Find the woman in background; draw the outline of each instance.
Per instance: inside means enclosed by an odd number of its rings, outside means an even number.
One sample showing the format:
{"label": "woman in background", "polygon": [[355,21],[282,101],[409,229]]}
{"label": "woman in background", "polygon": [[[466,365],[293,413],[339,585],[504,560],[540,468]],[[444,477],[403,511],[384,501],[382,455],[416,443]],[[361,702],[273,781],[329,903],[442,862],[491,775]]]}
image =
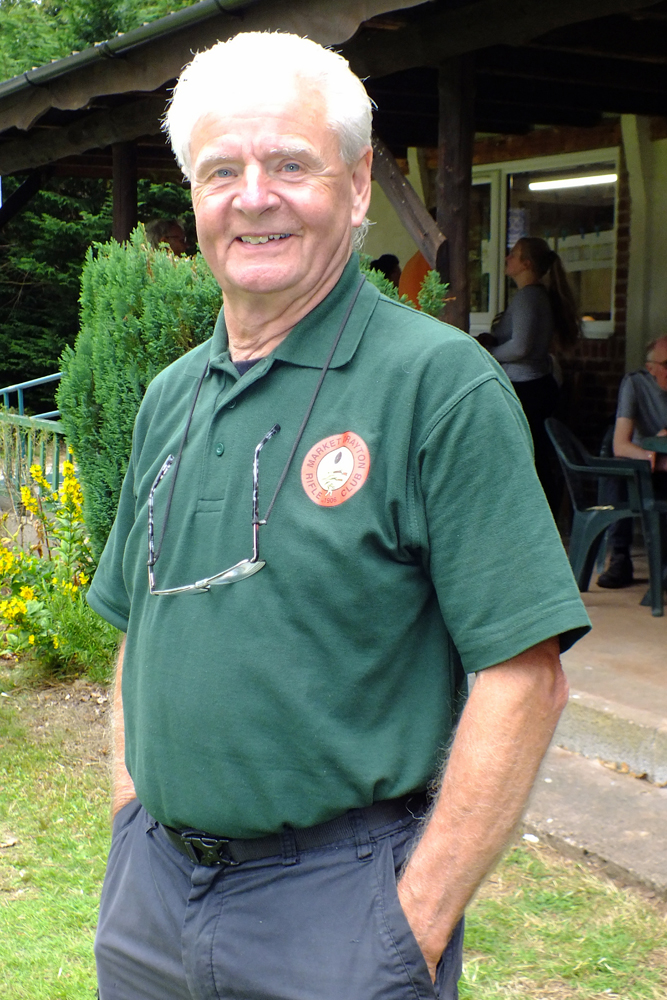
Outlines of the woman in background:
{"label": "woman in background", "polygon": [[552,351],[566,352],[573,347],[581,331],[574,297],[560,258],[542,238],[522,237],[507,255],[505,273],[516,282],[518,290],[490,334],[480,334],[479,340],[504,368],[522,405],[530,427],[534,445],[536,470],[553,513],[556,514],[560,497],[552,467],[552,450],[543,421],[554,412],[560,390],[553,374]]}

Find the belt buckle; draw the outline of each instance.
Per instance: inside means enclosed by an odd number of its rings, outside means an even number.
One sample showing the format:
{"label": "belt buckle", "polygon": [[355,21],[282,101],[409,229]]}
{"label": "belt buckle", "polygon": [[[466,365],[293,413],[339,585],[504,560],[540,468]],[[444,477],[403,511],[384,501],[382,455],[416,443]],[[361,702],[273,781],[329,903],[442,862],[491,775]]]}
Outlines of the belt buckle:
{"label": "belt buckle", "polygon": [[224,846],[230,843],[230,838],[220,838],[195,830],[185,830],[180,832],[180,836],[190,858],[195,864],[206,866],[235,866],[240,864],[224,851]]}

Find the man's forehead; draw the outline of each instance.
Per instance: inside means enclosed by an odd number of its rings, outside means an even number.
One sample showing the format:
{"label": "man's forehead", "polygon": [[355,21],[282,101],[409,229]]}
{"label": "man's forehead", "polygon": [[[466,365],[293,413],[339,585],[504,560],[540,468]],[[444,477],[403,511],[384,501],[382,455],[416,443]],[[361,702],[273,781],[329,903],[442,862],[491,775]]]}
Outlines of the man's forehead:
{"label": "man's forehead", "polygon": [[657,362],[667,360],[667,338],[661,338],[656,343],[651,353],[651,360]]}

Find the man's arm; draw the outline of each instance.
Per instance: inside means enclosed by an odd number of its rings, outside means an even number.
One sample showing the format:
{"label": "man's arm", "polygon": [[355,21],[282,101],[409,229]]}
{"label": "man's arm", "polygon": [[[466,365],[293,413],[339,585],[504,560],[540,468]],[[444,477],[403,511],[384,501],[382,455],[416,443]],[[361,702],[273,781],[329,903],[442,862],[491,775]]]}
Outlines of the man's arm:
{"label": "man's arm", "polygon": [[122,699],[122,669],[125,645],[124,637],[119,650],[114,687],[113,712],[112,718],[113,732],[112,794],[112,819],[121,808],[136,797],[133,782],[125,766],[125,752],[124,723]]}
{"label": "man's arm", "polygon": [[499,858],[519,820],[539,766],[567,700],[568,686],[560,664],[558,639],[551,638],[507,661],[478,673],[455,736],[437,800],[421,838],[402,874],[398,887],[400,901],[434,980],[438,961],[471,896]]}
{"label": "man's arm", "polygon": [[655,452],[649,451],[636,444],[632,440],[635,426],[634,419],[627,417],[617,417],[615,424],[613,443],[613,452],[615,457],[625,457],[646,460],[650,461],[652,470],[654,469],[655,463]]}

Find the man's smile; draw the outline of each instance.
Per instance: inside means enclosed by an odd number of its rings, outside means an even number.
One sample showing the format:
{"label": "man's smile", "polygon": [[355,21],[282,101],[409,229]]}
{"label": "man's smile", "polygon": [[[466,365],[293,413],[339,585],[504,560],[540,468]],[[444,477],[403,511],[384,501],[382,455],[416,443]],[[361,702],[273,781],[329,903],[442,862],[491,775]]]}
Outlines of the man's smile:
{"label": "man's smile", "polygon": [[237,236],[237,239],[244,243],[254,245],[261,244],[265,244],[271,241],[277,241],[286,239],[293,234],[288,233],[278,233],[278,234]]}

